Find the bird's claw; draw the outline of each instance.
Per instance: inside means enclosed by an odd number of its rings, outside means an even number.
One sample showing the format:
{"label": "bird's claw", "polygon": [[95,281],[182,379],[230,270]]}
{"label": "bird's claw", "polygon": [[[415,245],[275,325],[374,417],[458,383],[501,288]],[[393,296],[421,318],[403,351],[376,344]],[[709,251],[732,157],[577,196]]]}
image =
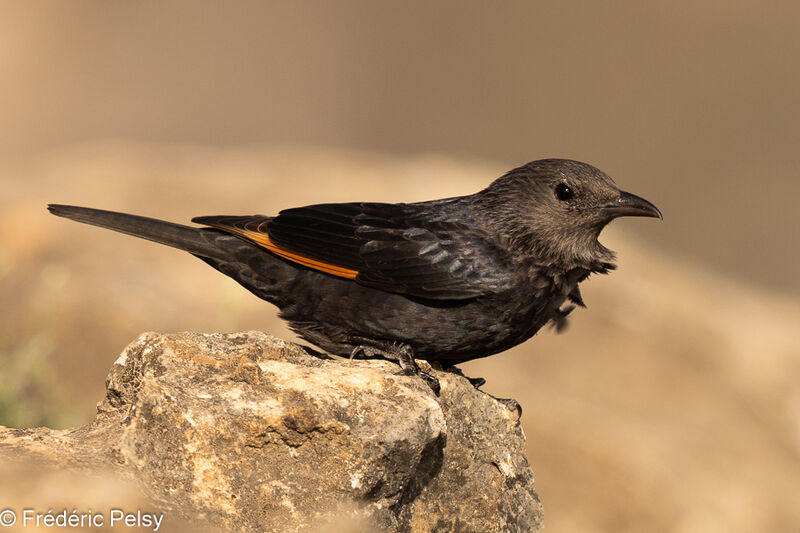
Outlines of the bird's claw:
{"label": "bird's claw", "polygon": [[481,377],[476,378],[472,378],[468,377],[466,379],[472,384],[475,389],[479,389],[486,383],[486,379]]}
{"label": "bird's claw", "polygon": [[520,420],[522,415],[522,407],[520,403],[516,400],[511,398],[499,398],[493,397],[496,401],[500,403],[512,411],[516,411],[517,415],[517,424]]}
{"label": "bird's claw", "polygon": [[362,356],[367,357],[381,356],[389,360],[395,361],[399,364],[401,368],[395,375],[409,376],[419,376],[431,389],[438,397],[441,387],[438,379],[429,373],[421,371],[414,358],[412,348],[406,344],[388,343],[383,343],[379,346],[373,345],[374,341],[358,338],[352,339],[361,343],[352,350],[350,358]]}
{"label": "bird's claw", "polygon": [[398,371],[394,375],[403,376],[418,376],[426,383],[436,396],[439,396],[441,388],[440,381],[434,376],[426,372],[419,370],[415,371],[409,368],[402,368]]}
{"label": "bird's claw", "polygon": [[438,397],[440,391],[440,383],[438,379],[426,372],[421,371],[414,358],[412,349],[407,345],[400,345],[396,352],[398,362],[401,367],[399,374],[411,376],[414,375],[419,376],[431,389]]}
{"label": "bird's claw", "polygon": [[456,366],[451,366],[447,368],[447,371],[458,375],[466,379],[472,384],[474,388],[479,390],[486,382],[486,379],[481,377],[473,378],[466,376],[462,370]]}
{"label": "bird's claw", "polygon": [[419,375],[422,379],[429,387],[433,391],[436,396],[440,395],[441,388],[440,381],[434,376],[425,372],[420,372]]}

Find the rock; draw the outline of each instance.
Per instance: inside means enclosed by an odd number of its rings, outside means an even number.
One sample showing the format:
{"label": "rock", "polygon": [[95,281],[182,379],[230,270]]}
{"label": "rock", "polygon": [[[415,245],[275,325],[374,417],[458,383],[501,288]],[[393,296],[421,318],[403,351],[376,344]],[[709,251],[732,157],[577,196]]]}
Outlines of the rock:
{"label": "rock", "polygon": [[0,428],[0,452],[6,457],[88,471],[110,470],[124,478],[133,478],[152,502],[170,515],[236,531],[301,531],[333,528],[385,531],[534,531],[540,529],[542,513],[525,452],[525,440],[515,407],[477,390],[459,374],[429,369],[442,382],[439,398],[419,378],[396,375],[397,366],[390,362],[333,359],[259,332],[228,334],[145,334],[127,347],[108,374],[106,399],[99,403],[97,417],[86,426],[65,430]]}

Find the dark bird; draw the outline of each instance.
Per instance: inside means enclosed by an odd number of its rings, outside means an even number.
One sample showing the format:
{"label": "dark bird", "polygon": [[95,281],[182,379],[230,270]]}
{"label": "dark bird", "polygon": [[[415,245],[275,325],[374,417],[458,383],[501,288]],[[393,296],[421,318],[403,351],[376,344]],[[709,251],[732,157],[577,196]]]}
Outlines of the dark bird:
{"label": "dark bird", "polygon": [[[609,176],[589,164],[571,160],[548,159],[531,162],[503,175],[481,191],[471,195],[414,203],[377,203],[361,202],[314,205],[283,210],[276,216],[203,216],[191,220],[208,227],[198,228],[128,214],[64,205],[49,205],[50,213],[186,250],[280,309],[280,316],[304,339],[332,354],[363,357],[379,356],[398,361],[405,374],[420,374],[414,358],[438,361],[447,366],[492,355],[526,341],[548,322],[561,330],[574,306],[585,306],[577,285],[593,273],[606,273],[614,268],[615,254],[597,241],[600,231],[618,216],[662,217],[660,212],[650,201],[620,190]],[[422,375],[436,389],[435,377]]]}

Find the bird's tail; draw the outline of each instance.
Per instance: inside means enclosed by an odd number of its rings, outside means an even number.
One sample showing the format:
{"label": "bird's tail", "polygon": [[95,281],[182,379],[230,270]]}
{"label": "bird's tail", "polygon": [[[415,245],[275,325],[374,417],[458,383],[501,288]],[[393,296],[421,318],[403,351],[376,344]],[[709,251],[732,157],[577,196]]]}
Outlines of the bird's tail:
{"label": "bird's tail", "polygon": [[218,233],[211,230],[191,227],[151,218],[122,213],[68,205],[50,204],[47,209],[53,214],[80,222],[105,228],[156,242],[187,251],[205,258],[218,258],[223,251],[208,232]]}

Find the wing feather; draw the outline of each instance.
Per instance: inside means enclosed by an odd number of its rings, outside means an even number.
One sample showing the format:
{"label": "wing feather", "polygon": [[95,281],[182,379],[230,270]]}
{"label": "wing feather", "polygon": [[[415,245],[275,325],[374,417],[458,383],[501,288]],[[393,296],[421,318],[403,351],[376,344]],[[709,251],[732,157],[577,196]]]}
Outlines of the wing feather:
{"label": "wing feather", "polygon": [[257,243],[285,258],[330,274],[353,279],[363,285],[417,297],[439,300],[463,300],[508,288],[508,258],[485,233],[448,216],[448,200],[417,204],[347,203],[343,204],[321,204],[284,210],[273,218],[263,216],[239,217],[199,217],[193,220],[226,231]]}

